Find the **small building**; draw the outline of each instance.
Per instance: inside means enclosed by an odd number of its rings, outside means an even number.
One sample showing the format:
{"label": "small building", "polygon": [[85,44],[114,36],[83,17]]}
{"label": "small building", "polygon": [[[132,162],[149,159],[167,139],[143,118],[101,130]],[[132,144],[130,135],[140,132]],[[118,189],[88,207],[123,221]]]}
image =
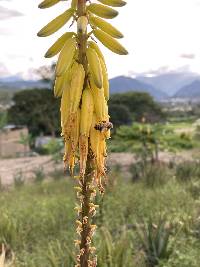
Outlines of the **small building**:
{"label": "small building", "polygon": [[2,129],[0,131],[0,156],[1,158],[14,157],[22,155],[24,155],[30,151],[30,148],[28,142],[23,142],[28,136],[29,135],[28,128],[24,126],[8,125],[7,125]]}

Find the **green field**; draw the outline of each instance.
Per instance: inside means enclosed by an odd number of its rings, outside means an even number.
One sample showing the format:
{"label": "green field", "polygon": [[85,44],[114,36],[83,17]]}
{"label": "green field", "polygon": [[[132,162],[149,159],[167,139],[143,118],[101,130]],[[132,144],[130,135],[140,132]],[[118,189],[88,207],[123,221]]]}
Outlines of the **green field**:
{"label": "green field", "polygon": [[[98,196],[96,200],[100,207],[95,220],[98,227],[95,237],[95,244],[98,255],[98,267],[147,267],[151,266],[180,267],[199,267],[200,257],[200,222],[199,218],[200,204],[200,169],[197,165],[187,163],[172,169],[164,166],[149,166],[136,182],[128,181],[119,168],[109,174],[109,181],[105,197]],[[71,178],[39,182],[29,185],[16,184],[14,188],[7,191],[2,191],[0,197],[0,243],[5,243],[9,254],[14,253],[16,261],[14,267],[74,267],[74,239],[76,239],[74,222],[76,217],[74,210],[75,203],[74,188],[74,183]],[[135,170],[133,165],[131,172],[135,178]],[[149,237],[145,237],[145,229]],[[162,246],[164,241],[167,246]],[[169,240],[165,236],[169,234]]]}

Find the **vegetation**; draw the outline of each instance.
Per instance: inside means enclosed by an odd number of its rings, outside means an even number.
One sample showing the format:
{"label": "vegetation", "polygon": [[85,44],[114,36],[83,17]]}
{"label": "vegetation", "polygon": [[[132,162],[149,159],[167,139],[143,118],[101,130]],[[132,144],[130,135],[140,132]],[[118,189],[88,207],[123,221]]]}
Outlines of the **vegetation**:
{"label": "vegetation", "polygon": [[158,223],[158,224],[153,223],[152,218],[151,218],[146,222],[145,222],[141,225],[137,225],[137,233],[142,245],[146,258],[146,262],[147,266],[152,267],[159,265],[159,264],[162,260],[166,260],[167,261],[173,252],[173,247],[169,248],[168,249],[170,236],[172,233],[172,225],[164,219],[160,219]]}
{"label": "vegetation", "polygon": [[0,105],[4,106],[9,105],[10,105],[10,104],[12,100],[13,95],[16,91],[17,90],[13,90],[3,89],[1,87],[0,92]]}
{"label": "vegetation", "polygon": [[8,111],[8,121],[17,125],[26,125],[33,136],[39,135],[41,132],[45,134],[50,134],[54,136],[59,133],[60,126],[59,125],[59,101],[54,98],[51,90],[47,89],[34,89],[30,90],[26,90],[22,91],[16,93],[13,98],[14,104]]}
{"label": "vegetation", "polygon": [[[172,170],[166,166],[163,170],[163,176],[167,180],[162,185],[156,181],[159,177],[155,175],[156,169],[148,179],[154,180],[154,188],[146,182],[146,178],[142,176],[137,182],[125,181],[123,176],[118,171],[110,173],[107,193],[103,198],[98,195],[96,201],[100,206],[95,221],[99,229],[95,235],[95,243],[98,253],[98,267],[105,267],[113,266],[118,267],[126,266],[131,267],[163,266],[172,267],[198,267],[200,259],[199,255],[200,243],[199,210],[199,195],[196,190],[200,190],[200,184],[199,179],[193,177],[186,183],[176,179],[176,168]],[[68,179],[56,179],[56,181],[37,180],[31,185],[21,185],[7,191],[2,191],[0,198],[1,205],[0,210],[0,242],[5,244],[8,259],[13,251],[15,257],[16,267],[65,267],[74,266],[75,256],[73,246],[75,224],[73,223],[76,216],[74,209],[75,196],[73,190],[74,182]]]}
{"label": "vegetation", "polygon": [[109,108],[109,112],[111,117],[112,122],[115,128],[120,127],[118,126],[124,125],[131,124],[132,120],[133,120],[131,114],[130,110],[125,106],[124,105],[120,105],[113,103],[114,104],[110,104]]}
{"label": "vegetation", "polygon": [[6,125],[7,121],[7,112],[3,111],[0,111],[0,130]]}
{"label": "vegetation", "polygon": [[[151,96],[147,93],[135,92],[126,92],[128,93],[119,94],[115,94],[111,96],[110,102],[111,108],[113,104],[114,105],[126,107],[132,115],[132,119],[135,121],[141,121],[144,116],[146,118],[148,122],[155,122],[162,121],[165,119],[165,115],[162,110],[159,104],[155,102]],[[111,120],[112,118],[112,113],[111,115]],[[112,122],[115,124],[115,121]],[[127,123],[123,123],[121,124],[125,124]]]}
{"label": "vegetation", "polygon": [[[104,59],[93,37],[97,39],[115,54],[127,55],[127,51],[116,39],[123,38],[123,34],[101,18],[114,18],[119,12],[107,6],[124,6],[126,2],[119,0],[99,0],[100,4],[85,0],[72,0],[70,8],[50,22],[38,32],[38,36],[43,37],[53,34],[71,19],[77,27],[77,32],[67,32],[48,49],[45,56],[52,57],[59,53],[57,64],[49,68],[42,67],[38,72],[48,86],[54,79],[54,93],[56,97],[61,97],[61,101],[55,99],[49,89],[33,89],[15,93],[11,106],[11,93],[2,92],[1,104],[10,106],[8,112],[0,111],[0,130],[8,123],[27,126],[30,134],[26,136],[22,134],[18,143],[24,145],[24,157],[32,139],[41,134],[54,136],[60,136],[60,123],[64,142],[54,138],[40,150],[50,155],[55,162],[59,161],[63,150],[65,166],[69,166],[70,173],[75,179],[65,179],[58,168],[46,177],[44,167],[36,167],[33,171],[32,184],[27,184],[22,171],[15,172],[13,179],[13,187],[5,189],[0,176],[0,267],[151,267],[198,267],[200,260],[200,172],[199,161],[170,162],[165,163],[159,160],[159,151],[175,152],[200,148],[200,126],[195,126],[193,119],[200,115],[200,107],[187,111],[188,119],[181,110],[177,119],[177,112],[168,110],[168,118],[158,103],[147,93],[130,92],[109,96],[109,87],[108,76]],[[132,179],[125,178],[125,171],[121,172],[118,165],[107,176],[105,162],[107,156],[106,140],[114,123],[113,136],[108,150],[114,152],[134,152],[136,161],[126,171]],[[39,4],[39,8],[49,8],[60,0],[45,0]],[[91,33],[86,31],[90,23]],[[110,97],[109,114],[107,102]],[[80,163],[73,171],[76,162]]]}
{"label": "vegetation", "polygon": [[194,121],[185,121],[183,122],[172,122],[151,124],[149,123],[133,123],[132,125],[128,125],[120,126],[117,130],[116,128],[116,133],[113,137],[110,143],[110,151],[117,152],[126,152],[141,153],[141,149],[145,141],[147,149],[151,154],[154,150],[154,155],[156,152],[156,148],[160,151],[165,151],[176,152],[184,150],[190,150],[196,148],[200,148],[200,141],[198,137],[199,128],[194,125]]}
{"label": "vegetation", "polygon": [[[38,135],[41,133],[47,134],[58,135],[59,137],[59,116],[59,107],[60,101],[55,99],[51,90],[47,89],[30,89],[14,93],[13,99],[14,105],[9,108],[8,113],[8,118],[9,122],[18,125],[27,125],[30,133],[34,136]],[[121,125],[131,124],[131,122],[136,120],[141,121],[142,117],[146,116],[148,120],[153,122],[157,121],[161,121],[166,117],[162,111],[160,106],[153,100],[151,96],[146,93],[137,93],[131,92],[129,93],[111,95],[109,109],[112,123],[117,127]],[[0,120],[2,120],[6,114],[2,112],[2,116],[0,113]],[[53,129],[57,129],[56,131]]]}

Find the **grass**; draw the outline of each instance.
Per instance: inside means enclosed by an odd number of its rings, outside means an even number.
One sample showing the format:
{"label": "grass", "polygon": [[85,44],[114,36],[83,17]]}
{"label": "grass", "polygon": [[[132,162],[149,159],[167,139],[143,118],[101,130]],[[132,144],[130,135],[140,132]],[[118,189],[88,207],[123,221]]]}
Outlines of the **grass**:
{"label": "grass", "polygon": [[[145,179],[141,179],[137,182],[125,181],[123,174],[114,172],[110,174],[110,178],[106,194],[103,198],[98,196],[97,201],[100,207],[96,217],[96,223],[98,226],[98,230],[95,236],[95,244],[97,249],[99,262],[98,267],[139,267],[148,266],[140,238],[138,238],[136,225],[142,226],[141,221],[147,222],[151,219],[153,224],[157,224],[161,217],[165,217],[165,223],[170,222],[174,227],[169,239],[169,245],[176,239],[176,243],[170,256],[169,259],[159,261],[159,266],[172,267],[198,267],[200,260],[199,250],[200,248],[200,225],[199,221],[200,199],[195,190],[195,197],[193,194],[192,187],[194,182],[200,187],[200,183],[191,179],[186,183],[166,173],[166,182],[153,187],[146,183]],[[73,240],[77,238],[74,234],[74,221],[76,216],[74,211],[75,197],[73,188],[74,184],[70,178],[51,181],[43,181],[30,185],[24,185],[8,191],[1,192],[0,199],[0,243],[4,243],[8,249],[15,253],[16,261],[16,267],[70,267],[74,266],[74,247]],[[151,171],[149,175],[154,175]]]}

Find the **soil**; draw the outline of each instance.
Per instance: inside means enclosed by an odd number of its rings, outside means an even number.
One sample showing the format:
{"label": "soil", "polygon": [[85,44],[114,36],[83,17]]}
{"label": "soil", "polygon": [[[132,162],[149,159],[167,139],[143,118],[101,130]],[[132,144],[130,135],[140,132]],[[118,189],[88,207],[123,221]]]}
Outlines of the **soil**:
{"label": "soil", "polygon": [[[63,162],[56,163],[52,160],[51,156],[36,156],[34,157],[15,158],[9,159],[0,159],[0,177],[1,181],[0,181],[2,185],[7,186],[12,185],[17,177],[22,177],[25,182],[33,180],[35,176],[37,171],[40,170],[46,175],[56,170],[63,170]],[[134,154],[126,153],[110,153],[108,160],[108,167],[116,166],[120,166],[126,173],[128,170],[130,165],[136,161]],[[195,153],[191,151],[187,152],[183,152],[175,155],[171,153],[165,152],[160,152],[159,157],[161,162],[178,162],[190,160],[194,157]]]}

